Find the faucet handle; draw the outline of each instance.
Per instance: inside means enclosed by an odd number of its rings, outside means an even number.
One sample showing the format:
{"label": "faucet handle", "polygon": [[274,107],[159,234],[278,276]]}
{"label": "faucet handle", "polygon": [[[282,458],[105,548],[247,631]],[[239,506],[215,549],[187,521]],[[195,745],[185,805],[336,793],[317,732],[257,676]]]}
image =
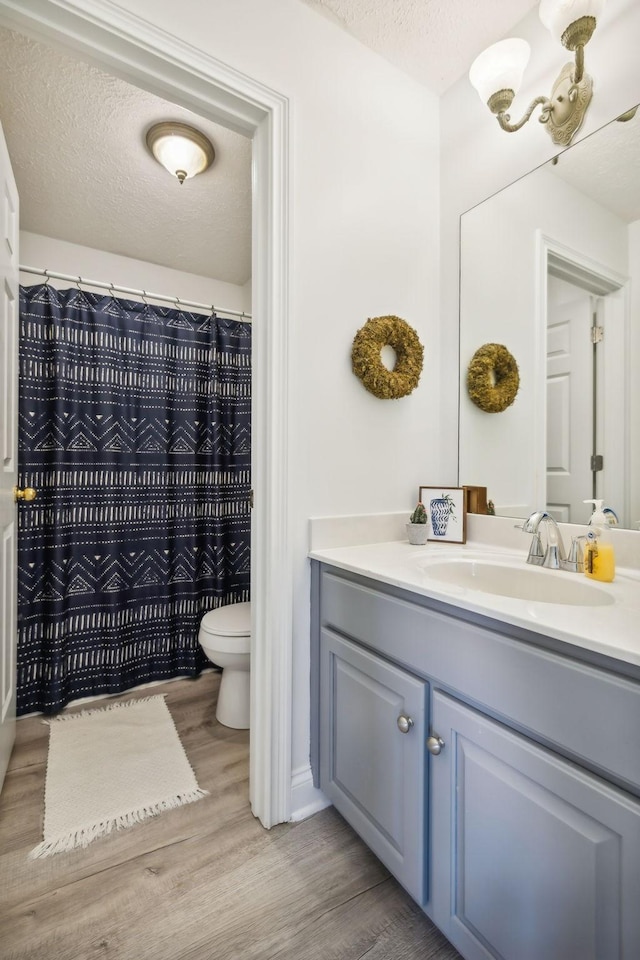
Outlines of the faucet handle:
{"label": "faucet handle", "polygon": [[565,561],[561,561],[561,569],[573,572],[584,572],[584,543],[588,538],[584,535],[572,537],[571,544],[568,555]]}
{"label": "faucet handle", "polygon": [[545,555],[539,533],[534,533],[531,542],[527,559],[527,563],[538,565],[543,565],[545,559]]}
{"label": "faucet handle", "polygon": [[532,534],[532,537],[526,562],[537,565],[543,565],[545,556],[537,526],[534,521],[538,522],[542,512],[538,512],[523,520],[521,524],[514,524],[514,528],[526,533]]}

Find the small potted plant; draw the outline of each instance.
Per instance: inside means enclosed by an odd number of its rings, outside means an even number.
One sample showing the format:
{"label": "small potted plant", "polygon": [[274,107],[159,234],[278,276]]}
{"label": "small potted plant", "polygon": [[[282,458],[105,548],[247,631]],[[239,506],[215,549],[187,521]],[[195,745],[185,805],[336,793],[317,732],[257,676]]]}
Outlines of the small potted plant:
{"label": "small potted plant", "polygon": [[410,544],[419,545],[423,545],[427,543],[429,526],[428,525],[428,517],[426,509],[422,502],[419,502],[410,517],[409,521],[406,525],[408,539]]}

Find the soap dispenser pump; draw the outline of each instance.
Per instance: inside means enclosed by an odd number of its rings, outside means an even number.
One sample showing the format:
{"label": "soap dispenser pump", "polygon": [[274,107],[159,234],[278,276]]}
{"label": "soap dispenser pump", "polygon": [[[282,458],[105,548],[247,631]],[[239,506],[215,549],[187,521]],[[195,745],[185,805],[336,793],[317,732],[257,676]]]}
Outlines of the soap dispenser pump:
{"label": "soap dispenser pump", "polygon": [[605,582],[613,582],[615,575],[615,559],[613,543],[611,541],[610,526],[606,516],[603,511],[603,499],[587,499],[582,502],[594,504],[594,510],[591,517],[585,546],[584,565],[584,572],[586,576]]}

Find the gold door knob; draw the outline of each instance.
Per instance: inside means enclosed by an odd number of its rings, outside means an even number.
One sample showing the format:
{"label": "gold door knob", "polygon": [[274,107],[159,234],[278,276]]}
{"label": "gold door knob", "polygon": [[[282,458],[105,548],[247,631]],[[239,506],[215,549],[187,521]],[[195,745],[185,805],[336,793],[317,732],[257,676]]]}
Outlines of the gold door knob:
{"label": "gold door knob", "polygon": [[14,487],[14,495],[16,502],[19,501],[30,502],[36,499],[37,495],[37,491],[34,488],[28,487],[21,489]]}

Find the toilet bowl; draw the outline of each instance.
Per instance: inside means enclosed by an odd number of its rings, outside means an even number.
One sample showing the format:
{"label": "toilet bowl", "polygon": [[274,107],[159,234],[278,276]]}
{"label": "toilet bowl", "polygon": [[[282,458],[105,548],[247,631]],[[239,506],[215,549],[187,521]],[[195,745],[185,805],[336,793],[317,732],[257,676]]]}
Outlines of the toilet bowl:
{"label": "toilet bowl", "polygon": [[249,729],[250,707],[250,601],[217,608],[206,613],[201,622],[198,639],[205,654],[213,663],[222,668],[216,712],[216,718],[223,725],[237,729]]}

